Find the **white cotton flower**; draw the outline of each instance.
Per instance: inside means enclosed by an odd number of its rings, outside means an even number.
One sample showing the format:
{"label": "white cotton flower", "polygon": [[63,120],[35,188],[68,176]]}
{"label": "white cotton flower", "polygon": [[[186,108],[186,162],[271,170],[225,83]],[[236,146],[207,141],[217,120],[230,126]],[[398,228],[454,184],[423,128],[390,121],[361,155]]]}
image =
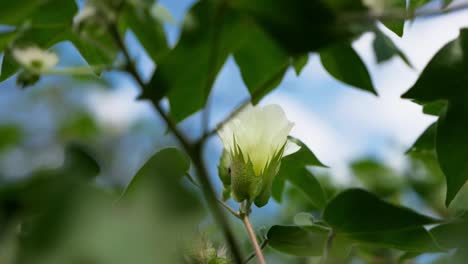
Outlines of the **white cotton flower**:
{"label": "white cotton flower", "polygon": [[[222,158],[220,168],[220,175],[225,185],[230,185],[234,199],[240,202],[244,200],[254,201],[257,205],[262,204],[268,200],[273,179],[279,169],[281,158],[287,155],[294,153],[300,149],[298,145],[288,140],[288,136],[294,124],[287,119],[285,114],[281,107],[277,105],[269,105],[264,107],[256,106],[258,107],[249,106],[234,118],[222,127],[218,133],[224,145],[225,151]],[[227,176],[222,172],[222,168],[228,168],[229,175]],[[260,196],[262,196],[261,200],[255,201]]]}
{"label": "white cotton flower", "polygon": [[31,47],[21,48],[15,48],[13,51],[13,56],[17,62],[27,69],[36,72],[42,72],[52,68],[57,65],[59,59],[57,55],[53,52],[41,49],[32,45]]}

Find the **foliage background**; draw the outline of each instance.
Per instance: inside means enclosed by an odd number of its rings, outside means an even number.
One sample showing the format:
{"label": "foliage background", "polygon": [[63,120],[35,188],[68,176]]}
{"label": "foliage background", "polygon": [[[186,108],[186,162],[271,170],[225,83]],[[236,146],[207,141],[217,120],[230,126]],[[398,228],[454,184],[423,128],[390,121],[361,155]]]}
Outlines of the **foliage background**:
{"label": "foliage background", "polygon": [[[437,50],[458,35],[460,28],[468,26],[467,10],[443,16],[418,19],[406,23],[405,34],[401,39],[388,30],[381,27],[403,51],[413,67],[409,67],[399,58],[395,57],[382,64],[377,64],[372,48],[373,34],[368,32],[353,43],[370,72],[378,97],[365,91],[354,89],[334,79],[323,68],[317,55],[311,54],[308,62],[300,75],[289,69],[279,87],[266,97],[260,104],[277,103],[284,108],[290,120],[296,123],[292,134],[305,142],[329,169],[312,169],[325,187],[330,183],[332,190],[353,187],[364,187],[388,199],[429,215],[449,215],[443,204],[445,192],[444,179],[436,167],[418,177],[416,168],[421,165],[404,154],[418,137],[436,118],[422,113],[420,106],[400,97],[416,80],[422,70]],[[158,149],[178,143],[166,133],[164,124],[147,101],[135,101],[139,92],[132,77],[116,73],[104,73],[102,79],[90,78],[46,77],[33,87],[23,90],[15,84],[15,78],[11,78],[0,84],[0,134],[0,179],[5,183],[26,177],[39,169],[60,167],[63,162],[66,142],[78,140],[91,148],[102,167],[97,182],[110,190],[121,190],[150,156]],[[216,80],[211,95],[211,113],[210,127],[213,127],[249,95],[232,56],[227,61]],[[254,226],[267,228],[274,224],[293,224],[295,213],[312,210],[301,192],[291,186],[284,205],[272,202],[267,207],[254,210]],[[168,8],[175,21],[164,25],[170,44],[175,45],[180,31],[180,23],[193,1],[161,0],[160,4]],[[144,79],[149,80],[155,66],[130,31],[125,39]],[[216,177],[216,168],[221,150],[219,139],[212,138],[208,142],[205,158],[214,183],[220,188],[220,184]],[[52,47],[60,56],[62,65],[82,65],[84,61],[70,43],[61,43]],[[182,130],[193,139],[201,136],[200,113],[192,116],[181,123]],[[200,222],[193,217],[196,228],[204,231],[216,243],[221,243],[222,239],[210,218]],[[267,248],[272,262],[284,263],[286,256]],[[133,248],[123,243],[125,250],[134,252],[136,258],[146,258],[137,253],[138,245]],[[425,256],[416,259],[422,263],[429,263],[435,256]],[[466,209],[462,198],[455,206]],[[360,256],[360,261],[375,263],[364,256]],[[293,258],[301,264],[311,260]],[[154,229],[149,222],[147,228],[140,232]],[[106,236],[88,237],[99,240]],[[109,228],[108,233],[120,232]],[[243,234],[240,224],[236,230]],[[193,195],[200,195],[194,190],[190,189]],[[375,180],[374,175],[379,175],[379,180]],[[128,263],[121,259],[117,263]],[[428,6],[437,5],[436,1]],[[113,256],[117,250],[112,249]]]}

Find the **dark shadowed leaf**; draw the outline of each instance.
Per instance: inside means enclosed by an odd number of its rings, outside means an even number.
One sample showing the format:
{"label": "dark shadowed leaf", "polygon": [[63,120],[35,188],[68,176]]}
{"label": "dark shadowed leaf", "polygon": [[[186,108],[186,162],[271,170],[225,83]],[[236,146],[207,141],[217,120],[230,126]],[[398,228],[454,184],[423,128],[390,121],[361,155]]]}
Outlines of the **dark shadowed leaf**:
{"label": "dark shadowed leaf", "polygon": [[187,156],[177,149],[175,148],[165,148],[153,155],[136,174],[127,187],[125,194],[127,196],[132,196],[137,194],[140,188],[141,189],[147,188],[145,186],[151,185],[158,182],[161,182],[160,177],[165,177],[168,181],[173,182],[180,180],[187,172],[190,166],[190,162]]}
{"label": "dark shadowed leaf", "polygon": [[435,150],[436,133],[437,129],[437,122],[435,122],[426,129],[416,141],[407,151],[406,153],[421,152],[434,152]]}
{"label": "dark shadowed leaf", "polygon": [[276,87],[280,82],[289,65],[289,58],[285,51],[267,34],[259,27],[252,23],[244,23],[244,41],[234,53],[234,57],[239,68],[243,79],[248,89],[255,104],[266,94]]}
{"label": "dark shadowed leaf", "polygon": [[306,54],[298,56],[292,58],[292,64],[294,69],[297,76],[299,76],[302,71],[307,64],[309,59],[309,54]]}
{"label": "dark shadowed leaf", "polygon": [[373,47],[376,57],[377,63],[385,62],[396,56],[400,57],[409,67],[413,67],[411,63],[406,56],[395,44],[391,39],[378,29],[375,29],[375,38],[373,42]]}
{"label": "dark shadowed leaf", "polygon": [[418,252],[433,252],[440,251],[430,234],[426,230],[423,225],[435,223],[438,221],[431,218],[417,213],[409,209],[393,205],[382,200],[370,193],[366,191],[358,189],[349,189],[336,196],[326,207],[322,218],[334,229],[337,234],[345,237],[356,242],[376,247],[394,248],[407,251]]}
{"label": "dark shadowed leaf", "polygon": [[468,133],[466,133],[468,126],[468,108],[465,102],[450,102],[446,112],[440,118],[438,122],[436,140],[436,149],[438,160],[442,170],[446,176],[447,187],[446,204],[448,206],[458,192],[463,186],[468,178]]}
{"label": "dark shadowed leaf", "polygon": [[[462,29],[459,38],[450,42],[441,49],[437,53],[428,64],[417,81],[411,89],[402,96],[404,98],[409,98],[422,103],[435,103],[448,102],[447,108],[442,114],[438,123],[436,141],[436,150],[439,163],[446,177],[447,185],[446,206],[450,203],[464,184],[468,178],[468,167],[467,163],[468,151],[468,139],[465,132],[468,126],[467,120],[468,110],[465,105],[468,98],[468,91],[465,84],[468,83],[468,76],[464,70],[468,65],[468,29]],[[436,107],[435,112],[440,111],[440,107]]]}
{"label": "dark shadowed leaf", "polygon": [[346,43],[347,44],[339,44],[328,47],[320,51],[320,59],[323,66],[334,78],[354,87],[376,94],[372,81],[365,65],[359,56],[350,44]]}
{"label": "dark shadowed leaf", "polygon": [[273,6],[269,0],[258,0],[256,1],[244,0],[233,1],[233,5],[242,13],[247,14],[253,18],[260,25],[291,55],[298,55],[317,50],[336,41],[351,38],[359,34],[361,30],[355,31],[353,30],[363,28],[351,23],[339,20],[341,12],[346,13],[350,11],[360,11],[364,12],[367,10],[360,1],[354,1],[346,3],[343,1],[330,1],[330,3],[325,3],[325,1],[287,0],[277,0]]}
{"label": "dark shadowed leaf", "polygon": [[149,89],[144,90],[141,98],[146,98],[156,103],[163,97],[167,95],[170,103],[172,115],[178,122],[202,108],[205,104],[217,75],[233,47],[238,45],[242,35],[238,31],[238,17],[220,1],[203,1],[195,4],[186,17],[181,37],[175,48],[166,55],[160,62],[150,82]]}
{"label": "dark shadowed leaf", "polygon": [[380,199],[372,193],[359,189],[349,189],[339,194],[332,200],[329,203],[325,209],[323,217],[325,221],[329,224],[338,232],[355,233],[388,231],[405,229],[419,227],[423,225],[432,224],[437,222],[437,220],[417,213],[407,208],[397,206],[386,202]]}
{"label": "dark shadowed leaf", "polygon": [[169,51],[169,49],[164,30],[159,20],[154,17],[149,9],[143,8],[132,7],[128,7],[126,11],[125,18],[126,22],[148,54],[155,63],[159,62]]}

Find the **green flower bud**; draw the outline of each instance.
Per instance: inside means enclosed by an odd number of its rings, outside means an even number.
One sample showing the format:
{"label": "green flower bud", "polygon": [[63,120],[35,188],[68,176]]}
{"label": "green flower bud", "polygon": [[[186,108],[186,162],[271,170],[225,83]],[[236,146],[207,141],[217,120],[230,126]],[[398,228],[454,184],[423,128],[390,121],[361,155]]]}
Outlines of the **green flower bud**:
{"label": "green flower bud", "polygon": [[230,186],[232,198],[238,202],[246,201],[250,203],[254,203],[260,207],[265,205],[268,201],[271,195],[271,187],[274,179],[280,167],[282,157],[298,151],[300,147],[287,139],[289,133],[294,124],[288,120],[280,106],[276,105],[269,105],[264,107],[249,107],[221,128],[218,134],[224,145],[224,151],[218,168],[220,177],[226,189]]}

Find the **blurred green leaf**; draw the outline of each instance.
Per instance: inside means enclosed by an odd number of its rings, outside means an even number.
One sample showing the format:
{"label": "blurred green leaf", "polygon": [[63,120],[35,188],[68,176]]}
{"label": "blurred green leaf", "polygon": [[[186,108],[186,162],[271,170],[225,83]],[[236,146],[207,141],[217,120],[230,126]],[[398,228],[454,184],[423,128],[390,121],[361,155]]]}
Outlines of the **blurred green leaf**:
{"label": "blurred green leaf", "polygon": [[315,206],[320,209],[324,208],[326,204],[326,198],[322,188],[320,184],[314,176],[305,168],[301,168],[291,167],[283,164],[281,167],[277,177],[282,177],[290,182],[304,193],[309,199],[311,203]]}
{"label": "blurred green leaf", "polygon": [[25,21],[32,12],[37,8],[41,6],[44,1],[40,0],[20,0],[16,1],[6,1],[2,3],[2,7],[0,11],[0,24],[5,25],[16,25]]}
{"label": "blurred green leaf", "polygon": [[260,28],[254,24],[250,23],[245,23],[244,28],[244,41],[234,53],[235,60],[241,72],[242,77],[251,95],[253,103],[256,104],[266,94],[279,85],[289,65],[289,58],[282,48],[278,46],[276,42]]}
{"label": "blurred green leaf", "polygon": [[411,63],[403,52],[395,45],[393,41],[380,30],[376,27],[375,33],[375,37],[373,43],[373,47],[376,57],[377,63],[381,63],[389,60],[395,56],[400,57],[409,67],[413,67]]}
{"label": "blurred green leaf", "polygon": [[368,91],[376,95],[377,94],[372,83],[372,81],[365,65],[359,56],[350,44],[340,44],[336,45],[330,46],[320,51],[320,59],[323,66],[331,76],[347,84],[363,90]]}
{"label": "blurred green leaf", "polygon": [[220,1],[203,1],[195,4],[186,16],[181,37],[174,49],[169,52],[159,64],[150,82],[149,88],[143,91],[142,98],[150,99],[153,103],[158,103],[160,99],[167,95],[169,99],[171,110],[171,114],[177,121],[181,121],[204,106],[217,75],[233,47],[237,46],[242,36],[238,30],[238,17]]}
{"label": "blurred green leaf", "polygon": [[152,60],[156,63],[160,61],[169,51],[169,49],[164,30],[160,22],[152,15],[151,11],[145,8],[138,8],[129,6],[126,10],[125,19],[129,27],[133,32],[148,54]]}
{"label": "blurred green leaf", "polygon": [[423,105],[423,113],[426,114],[430,115],[439,116],[442,112],[446,108],[447,102],[443,101],[436,101],[434,102],[428,103]]}
{"label": "blurred green leaf", "polygon": [[379,199],[377,196],[366,191],[358,189],[349,189],[337,195],[334,199],[330,201],[324,211],[323,218],[334,230],[339,235],[344,236],[351,240],[361,243],[376,247],[383,247],[394,248],[408,251],[423,252],[440,251],[430,235],[424,228],[423,225],[437,223],[437,220],[431,218],[417,213],[406,208],[396,206]]}
{"label": "blurred green leaf", "polygon": [[[398,12],[403,15],[407,14],[406,13],[406,0],[382,0],[383,4],[383,8],[382,12],[394,12],[394,13]],[[397,35],[401,37],[402,37],[404,33],[404,29],[405,21],[404,19],[397,19],[391,18],[393,19],[388,19],[382,20],[382,23],[389,29]]]}
{"label": "blurred green leaf", "polygon": [[153,185],[157,182],[164,181],[159,179],[162,177],[168,178],[168,181],[172,182],[180,180],[187,172],[190,166],[190,162],[187,156],[177,149],[175,148],[165,148],[153,155],[143,166],[137,173],[128,185],[125,191],[125,196],[130,196],[137,195],[140,189],[144,189],[147,186]]}
{"label": "blurred green leaf", "polygon": [[2,61],[1,65],[0,78],[0,82],[2,82],[7,79],[11,77],[13,75],[19,70],[20,66],[18,65],[10,52],[5,52]]}
{"label": "blurred green leaf", "polygon": [[294,69],[297,76],[299,76],[302,71],[307,64],[309,59],[309,55],[308,53],[306,54],[300,55],[292,58],[292,64]]}
{"label": "blurred green leaf", "polygon": [[321,256],[323,252],[323,248],[327,239],[329,231],[328,230],[318,226],[278,226],[278,225],[270,228],[267,235],[269,246],[279,251],[298,256]]}
{"label": "blurred green leaf", "polygon": [[407,151],[406,153],[423,152],[434,152],[435,150],[436,133],[437,129],[437,122],[435,122],[427,128],[416,141]]}
{"label": "blurred green leaf", "polygon": [[325,209],[323,217],[325,221],[329,224],[338,232],[354,233],[375,232],[397,230],[405,229],[424,225],[437,223],[437,220],[417,213],[409,209],[393,205],[380,199],[372,193],[359,189],[349,189],[339,194],[332,200],[329,203]]}
{"label": "blurred green leaf", "polygon": [[16,125],[15,125],[3,124],[5,125],[0,125],[0,152],[11,147],[16,146],[21,143],[24,137],[22,129]]}
{"label": "blurred green leaf", "polygon": [[467,76],[463,71],[468,65],[468,59],[465,55],[468,51],[468,30],[462,28],[459,38],[450,42],[438,51],[423,71],[421,75],[413,87],[401,97],[406,98],[410,98],[422,103],[440,102],[442,100],[448,101],[447,109],[442,114],[439,120],[437,128],[436,145],[437,156],[441,167],[446,177],[447,185],[446,205],[449,205],[468,178],[468,137],[465,132],[468,125],[465,121],[468,116],[468,110],[464,105],[468,97],[468,95],[465,85],[468,81]]}
{"label": "blurred green leaf", "polygon": [[461,247],[465,249],[468,241],[468,222],[465,220],[454,221],[450,223],[442,224],[435,227],[430,230],[431,233],[439,244],[441,246],[446,249],[452,249]]}
{"label": "blurred green leaf", "polygon": [[16,30],[9,30],[7,31],[0,31],[0,53],[4,51],[10,44],[16,36]]}
{"label": "blurred green leaf", "polygon": [[439,119],[437,127],[436,144],[437,156],[442,170],[446,176],[447,188],[446,205],[450,204],[450,203],[465,183],[468,178],[468,135],[466,132],[468,116],[468,109],[465,102],[451,102],[448,107],[446,112]]}
{"label": "blurred green leaf", "polygon": [[[305,169],[306,166],[310,166],[327,167],[322,163],[321,163],[312,151],[302,142],[299,139],[289,136],[288,139],[301,147],[300,150],[283,158],[281,162],[281,166],[277,176],[274,178],[272,186],[272,196],[276,201],[281,202],[285,185],[285,181],[289,180],[289,177],[295,177],[296,182],[303,180],[308,182],[308,186],[301,186],[301,188],[305,188],[305,192],[312,195],[310,197],[316,206],[321,207],[322,201],[323,191],[311,194],[311,191],[319,189],[320,185],[312,174]],[[296,175],[298,176],[291,176]]]}
{"label": "blurred green leaf", "polygon": [[351,166],[352,173],[359,179],[364,186],[372,192],[382,197],[388,197],[398,193],[404,185],[403,179],[398,175],[390,168],[379,162],[372,160],[359,160],[352,163]]}
{"label": "blurred green leaf", "polygon": [[346,13],[351,8],[355,11],[367,11],[360,1],[355,1],[348,3],[341,2],[327,3],[323,1],[289,0],[283,0],[275,1],[275,5],[271,5],[271,1],[267,0],[259,0],[255,1],[245,0],[238,0],[233,2],[234,7],[242,13],[250,16],[260,25],[291,55],[299,55],[309,52],[316,51],[334,42],[341,40],[348,39],[360,34],[362,30],[355,30],[361,27],[352,23],[341,21],[340,16],[341,12]]}
{"label": "blurred green leaf", "polygon": [[288,135],[288,139],[296,144],[301,147],[300,150],[292,154],[287,156],[282,159],[282,164],[283,164],[287,163],[289,167],[290,166],[300,167],[309,166],[313,166],[322,167],[326,168],[327,166],[322,163],[308,147],[308,146],[298,139]]}

